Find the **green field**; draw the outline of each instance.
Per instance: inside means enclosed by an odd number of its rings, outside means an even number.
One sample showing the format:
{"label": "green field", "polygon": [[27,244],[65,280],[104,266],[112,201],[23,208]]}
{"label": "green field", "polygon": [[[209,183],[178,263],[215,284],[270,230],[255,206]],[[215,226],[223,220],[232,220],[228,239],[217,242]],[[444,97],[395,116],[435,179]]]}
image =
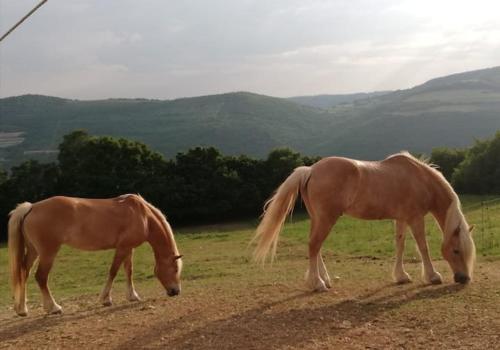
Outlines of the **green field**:
{"label": "green field", "polygon": [[[194,280],[204,284],[221,283],[232,276],[246,276],[257,279],[261,272],[251,261],[251,249],[248,245],[252,237],[257,221],[192,228],[182,228],[176,231],[176,239],[179,248],[184,257],[184,269],[182,278],[188,288],[189,282]],[[336,225],[324,245],[323,252],[333,260],[361,257],[390,260],[394,254],[393,221],[365,221],[342,217]],[[85,294],[96,295],[102,289],[114,251],[86,252],[63,247],[56,260],[55,266],[51,273],[51,287],[57,299]],[[475,226],[474,235],[479,261],[500,259],[500,202],[481,206],[481,201],[491,201],[492,197],[479,197],[469,196],[462,199],[464,209],[469,223]],[[276,263],[296,259],[304,259],[303,268],[306,268],[309,221],[305,214],[300,213],[289,219],[281,236]],[[158,288],[158,283],[153,274],[154,259],[150,246],[145,243],[135,251],[134,277],[139,289]],[[8,271],[7,250],[4,246],[0,251],[0,307],[4,308],[11,304],[11,297],[8,281]],[[441,234],[431,216],[428,216],[426,228],[433,259],[441,259],[440,254]],[[419,257],[413,240],[409,231],[407,234],[406,261],[417,261]],[[39,292],[35,282],[32,277],[29,283],[29,294],[34,302],[38,302]],[[290,278],[302,282],[302,272],[287,276],[277,276],[277,280]],[[115,283],[118,290],[124,288],[124,277],[120,272]],[[387,273],[389,278],[390,271],[380,271]]]}

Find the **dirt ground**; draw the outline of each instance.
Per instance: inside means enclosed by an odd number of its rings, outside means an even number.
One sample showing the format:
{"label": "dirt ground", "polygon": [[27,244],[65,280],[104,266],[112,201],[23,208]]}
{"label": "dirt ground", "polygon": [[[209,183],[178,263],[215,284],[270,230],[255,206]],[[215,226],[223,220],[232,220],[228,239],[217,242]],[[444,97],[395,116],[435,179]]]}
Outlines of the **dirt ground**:
{"label": "dirt ground", "polygon": [[[330,292],[308,293],[303,286],[303,271],[298,269],[287,283],[273,282],[273,271],[261,272],[270,283],[250,282],[240,278],[226,284],[208,286],[200,283],[195,279],[184,282],[182,295],[174,298],[166,298],[158,285],[142,292],[143,302],[129,303],[115,290],[115,305],[107,308],[96,305],[97,296],[89,295],[59,300],[64,308],[64,315],[45,316],[37,302],[30,304],[32,310],[27,318],[18,317],[7,307],[0,308],[0,348],[41,349],[111,348],[116,349],[158,348],[179,349],[427,349],[500,349],[500,262],[483,262],[476,268],[476,281],[465,287],[451,283],[449,273],[443,262],[436,263],[443,274],[448,273],[444,284],[435,286],[424,285],[417,280],[407,285],[396,285],[390,282],[390,277],[380,278],[382,272],[390,271],[391,262],[366,259],[348,261],[338,265],[337,272],[343,274]],[[359,278],[344,272],[348,271],[365,270],[367,277]],[[419,274],[419,264],[408,265],[409,272],[416,278]]]}

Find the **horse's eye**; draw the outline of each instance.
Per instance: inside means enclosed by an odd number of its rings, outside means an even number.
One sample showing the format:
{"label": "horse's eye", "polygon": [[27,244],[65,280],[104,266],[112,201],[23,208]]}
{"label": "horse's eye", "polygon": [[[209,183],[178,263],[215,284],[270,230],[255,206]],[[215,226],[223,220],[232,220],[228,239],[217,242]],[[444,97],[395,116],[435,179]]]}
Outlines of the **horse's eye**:
{"label": "horse's eye", "polygon": [[458,255],[459,253],[460,255],[460,251],[458,249],[454,249],[453,252],[453,253]]}

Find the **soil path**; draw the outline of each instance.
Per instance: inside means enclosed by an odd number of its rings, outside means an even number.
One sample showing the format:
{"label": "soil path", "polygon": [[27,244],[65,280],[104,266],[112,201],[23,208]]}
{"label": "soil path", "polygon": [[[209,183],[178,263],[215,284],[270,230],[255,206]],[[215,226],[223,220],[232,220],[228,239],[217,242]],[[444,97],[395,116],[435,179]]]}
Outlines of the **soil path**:
{"label": "soil path", "polygon": [[[145,292],[143,302],[128,303],[116,294],[116,305],[106,308],[95,305],[95,295],[62,300],[65,310],[63,315],[45,316],[36,304],[29,317],[21,318],[14,316],[12,311],[5,307],[0,310],[0,348],[39,349],[91,349],[95,348],[134,349],[140,348],[199,349],[434,349],[491,349],[500,348],[500,262],[487,262],[478,267],[476,280],[471,285],[464,287],[453,284],[426,286],[417,281],[403,286],[370,278],[348,281],[340,280],[334,289],[325,293],[316,294],[305,291],[297,280],[282,284],[270,283],[254,288],[240,282],[229,287],[197,288],[194,281],[185,283],[182,297],[167,298],[160,294],[159,287]],[[390,262],[371,262],[363,261],[356,264],[378,264],[390,270]]]}

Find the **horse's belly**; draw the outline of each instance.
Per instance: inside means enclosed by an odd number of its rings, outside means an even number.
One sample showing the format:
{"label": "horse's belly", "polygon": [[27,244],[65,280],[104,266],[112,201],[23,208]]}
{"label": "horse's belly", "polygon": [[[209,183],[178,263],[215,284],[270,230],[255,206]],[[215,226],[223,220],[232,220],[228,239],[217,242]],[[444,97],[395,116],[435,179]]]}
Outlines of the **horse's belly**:
{"label": "horse's belly", "polygon": [[381,207],[369,206],[365,206],[361,207],[356,207],[348,208],[344,213],[348,215],[356,218],[368,220],[395,219],[396,214],[390,210]]}
{"label": "horse's belly", "polygon": [[65,244],[74,248],[93,251],[94,250],[102,250],[114,248],[116,247],[116,237],[113,237],[101,235],[100,234],[98,238],[91,234],[74,234],[70,233],[65,237],[64,244]]}
{"label": "horse's belly", "polygon": [[73,248],[90,251],[104,250],[109,249],[115,248],[116,246],[115,244],[98,242],[100,243],[92,242],[87,242],[79,240],[78,241],[70,240],[63,243]]}

